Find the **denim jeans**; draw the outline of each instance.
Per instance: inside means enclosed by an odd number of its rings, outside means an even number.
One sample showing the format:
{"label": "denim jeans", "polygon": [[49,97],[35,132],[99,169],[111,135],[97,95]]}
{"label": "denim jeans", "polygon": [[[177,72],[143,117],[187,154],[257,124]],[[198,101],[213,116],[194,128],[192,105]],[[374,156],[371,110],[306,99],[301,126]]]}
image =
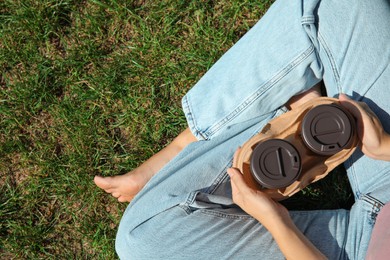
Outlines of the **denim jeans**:
{"label": "denim jeans", "polygon": [[[142,191],[135,197],[126,210],[121,221],[116,240],[116,249],[121,259],[284,259],[273,238],[263,226],[236,206],[231,199],[230,181],[225,169],[231,166],[234,150],[254,135],[270,120],[283,112],[283,106],[289,98],[310,88],[321,80],[325,83],[328,96],[337,97],[341,91],[356,100],[363,101],[379,116],[386,131],[390,133],[390,93],[388,89],[390,77],[390,3],[386,0],[357,1],[340,0],[280,0],[275,2],[259,22],[219,60],[183,98],[183,107],[190,129],[199,140],[189,145],[148,182]],[[390,163],[369,159],[358,149],[345,164],[356,202],[350,210],[290,211],[291,216],[298,227],[329,259],[364,259],[367,247],[376,216],[382,206],[390,200]]]}

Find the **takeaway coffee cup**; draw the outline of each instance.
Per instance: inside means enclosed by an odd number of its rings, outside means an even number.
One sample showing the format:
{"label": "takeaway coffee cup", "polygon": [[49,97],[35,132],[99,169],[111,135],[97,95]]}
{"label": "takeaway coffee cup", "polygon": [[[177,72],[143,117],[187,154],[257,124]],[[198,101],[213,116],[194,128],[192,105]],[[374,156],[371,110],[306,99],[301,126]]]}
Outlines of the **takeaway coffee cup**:
{"label": "takeaway coffee cup", "polygon": [[315,153],[321,155],[330,155],[335,154],[343,149],[348,148],[351,144],[354,131],[354,121],[349,112],[344,109],[340,106],[336,104],[323,104],[325,105],[320,105],[313,108],[306,113],[301,126],[301,135],[304,142],[309,149]]}
{"label": "takeaway coffee cup", "polygon": [[319,156],[326,156],[333,155],[342,150],[349,147],[351,144],[354,128],[354,121],[347,111],[337,104],[322,104],[314,107],[305,113],[300,129],[301,133],[294,136],[303,140],[292,140],[291,142],[281,139],[269,139],[258,143],[253,150],[250,161],[250,170],[253,178],[263,187],[271,189],[287,187],[299,178],[302,170],[301,156],[295,145],[302,141],[309,150]]}
{"label": "takeaway coffee cup", "polygon": [[301,163],[300,156],[297,149],[290,143],[282,139],[270,139],[259,143],[254,149],[251,157],[250,166],[251,173],[254,179],[262,186],[268,188],[280,188],[288,186],[298,178],[301,172]]}
{"label": "takeaway coffee cup", "polygon": [[311,183],[323,178],[333,169],[348,158],[353,152],[358,142],[355,127],[355,121],[348,111],[338,104],[338,99],[322,97],[310,101],[297,108],[286,113],[272,120],[263,128],[261,132],[246,142],[234,158],[233,166],[239,169],[243,174],[245,180],[250,187],[262,190],[277,200],[288,198]]}

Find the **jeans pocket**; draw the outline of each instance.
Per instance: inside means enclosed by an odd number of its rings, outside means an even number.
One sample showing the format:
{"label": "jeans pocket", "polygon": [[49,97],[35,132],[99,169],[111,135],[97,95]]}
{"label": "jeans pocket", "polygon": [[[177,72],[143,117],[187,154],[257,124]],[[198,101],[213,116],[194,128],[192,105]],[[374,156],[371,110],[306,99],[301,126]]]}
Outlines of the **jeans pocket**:
{"label": "jeans pocket", "polygon": [[[199,191],[194,193],[190,197],[193,199],[188,200],[186,206],[185,206],[187,214],[193,214],[193,213],[212,216],[214,217],[232,219],[251,219],[251,217],[235,204],[233,202],[231,198],[226,197],[218,195],[205,193]],[[184,208],[184,205],[180,205]]]}

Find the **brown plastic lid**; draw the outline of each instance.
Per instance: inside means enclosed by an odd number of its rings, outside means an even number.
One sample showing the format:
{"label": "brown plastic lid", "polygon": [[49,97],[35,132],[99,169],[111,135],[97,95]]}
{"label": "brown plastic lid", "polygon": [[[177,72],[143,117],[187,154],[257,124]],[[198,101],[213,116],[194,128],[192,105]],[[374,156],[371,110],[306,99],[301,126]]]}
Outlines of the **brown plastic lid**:
{"label": "brown plastic lid", "polygon": [[349,113],[340,106],[335,104],[326,104],[317,106],[308,111],[302,122],[302,138],[307,147],[314,152],[321,155],[333,155],[350,145],[354,129],[354,122]]}
{"label": "brown plastic lid", "polygon": [[253,178],[262,186],[271,189],[286,187],[292,183],[298,178],[301,171],[301,160],[298,152],[294,146],[285,140],[279,139],[271,139],[258,143],[252,153],[250,161],[250,168]]}

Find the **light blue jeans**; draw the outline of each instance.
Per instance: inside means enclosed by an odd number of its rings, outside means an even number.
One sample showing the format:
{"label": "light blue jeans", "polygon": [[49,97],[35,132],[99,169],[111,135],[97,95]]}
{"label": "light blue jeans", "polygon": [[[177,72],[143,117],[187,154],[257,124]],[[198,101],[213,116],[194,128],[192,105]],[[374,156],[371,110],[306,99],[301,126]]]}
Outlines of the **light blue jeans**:
{"label": "light blue jeans", "polygon": [[[183,99],[183,107],[190,128],[199,141],[188,146],[147,183],[145,187],[129,205],[122,218],[116,240],[116,249],[121,259],[284,259],[273,238],[263,226],[232,203],[230,181],[225,170],[231,166],[234,150],[254,135],[271,119],[283,112],[281,108],[291,96],[309,89],[322,79],[325,83],[328,95],[336,98],[341,91],[356,100],[365,101],[380,118],[386,131],[390,133],[390,3],[386,0],[356,1],[344,0],[279,0],[273,5],[259,22],[216,63],[188,93]],[[364,259],[371,232],[377,214],[383,205],[390,200],[390,163],[372,160],[357,151],[345,164],[356,201],[351,210],[292,211],[291,216],[302,232],[330,259]]]}

